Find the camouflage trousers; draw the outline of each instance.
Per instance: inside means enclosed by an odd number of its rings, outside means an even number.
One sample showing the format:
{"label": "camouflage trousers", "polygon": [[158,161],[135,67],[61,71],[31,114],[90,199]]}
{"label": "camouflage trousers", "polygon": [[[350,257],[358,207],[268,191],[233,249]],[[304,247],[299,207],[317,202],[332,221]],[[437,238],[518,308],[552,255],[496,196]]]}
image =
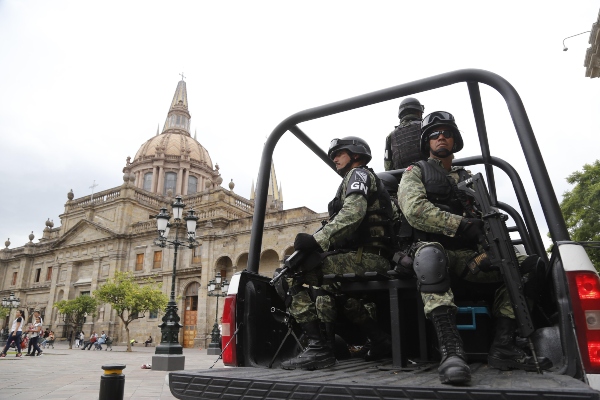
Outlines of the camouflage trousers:
{"label": "camouflage trousers", "polygon": [[[504,284],[504,278],[499,270],[486,272],[480,272],[475,275],[469,272],[465,274],[466,262],[479,253],[475,251],[467,249],[459,250],[446,250],[448,261],[449,274],[458,277],[464,281],[473,283],[490,284],[496,283],[500,285],[495,292],[492,313],[495,317],[506,317],[514,319],[515,315],[506,286]],[[452,289],[444,293],[421,293],[424,306],[425,315],[429,315],[433,309],[442,306],[448,306],[455,307]],[[517,255],[518,262],[520,263],[527,257],[523,255]]]}
{"label": "camouflage trousers", "polygon": [[[323,275],[334,274],[355,273],[359,275],[372,271],[387,273],[390,267],[389,262],[386,258],[370,253],[344,252],[346,253],[334,253],[325,257],[321,266],[306,272],[300,277],[294,278],[290,284],[290,288],[294,288],[291,303],[288,310],[298,323],[305,323],[317,320],[323,322],[334,322],[337,317],[337,310],[335,296],[337,289],[335,284],[329,285],[322,285]],[[375,304],[361,299],[349,298],[344,303],[343,312],[351,321],[358,324],[366,322],[369,318],[376,319]]]}

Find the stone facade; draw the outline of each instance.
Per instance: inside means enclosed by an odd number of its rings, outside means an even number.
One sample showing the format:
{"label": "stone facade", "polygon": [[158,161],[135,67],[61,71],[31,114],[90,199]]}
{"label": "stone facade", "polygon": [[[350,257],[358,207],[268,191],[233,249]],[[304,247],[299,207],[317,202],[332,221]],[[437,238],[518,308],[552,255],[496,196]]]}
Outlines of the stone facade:
{"label": "stone facade", "polygon": [[[162,282],[163,293],[170,295],[174,250],[153,245],[157,236],[156,221],[152,218],[163,206],[169,210],[175,195],[182,195],[187,210],[193,208],[199,217],[197,232],[198,247],[194,249],[180,247],[177,260],[176,297],[180,318],[185,326],[179,337],[183,345],[205,348],[210,341],[210,335],[215,319],[217,298],[207,296],[207,284],[220,272],[228,281],[234,273],[246,268],[254,203],[251,199],[247,199],[235,193],[232,181],[227,189],[223,188],[218,165],[213,166],[208,153],[190,134],[185,82],[180,80],[163,131],[143,144],[132,161],[129,157],[123,170],[123,182],[121,186],[80,198],[69,192],[59,228],[48,220],[39,243],[30,242],[21,247],[9,248],[10,242],[0,252],[0,297],[7,297],[12,291],[20,300],[29,320],[32,309],[41,309],[45,325],[56,332],[57,337],[66,336],[64,324],[53,305],[57,301],[93,292],[117,271],[131,271],[139,279],[151,276]],[[297,232],[311,232],[320,227],[320,221],[327,218],[326,213],[317,213],[305,207],[283,210],[283,198],[272,167],[271,178],[260,265],[261,274],[270,276],[286,256],[293,252],[292,243]],[[119,342],[125,341],[125,331],[119,319],[108,304],[99,306],[96,318],[88,317],[83,328],[84,333],[105,331]],[[163,314],[159,311],[129,324],[131,337],[143,342],[150,334],[156,341],[160,336],[159,324]],[[4,328],[14,316],[14,311],[1,324]],[[220,316],[223,304],[221,298],[218,312]]]}

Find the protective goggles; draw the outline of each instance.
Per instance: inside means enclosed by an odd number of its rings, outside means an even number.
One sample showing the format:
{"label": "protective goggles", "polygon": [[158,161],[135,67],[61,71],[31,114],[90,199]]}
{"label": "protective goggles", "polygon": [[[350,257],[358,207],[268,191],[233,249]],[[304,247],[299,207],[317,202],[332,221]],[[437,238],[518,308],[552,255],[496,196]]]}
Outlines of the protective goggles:
{"label": "protective goggles", "polygon": [[435,122],[436,120],[440,122],[446,122],[450,121],[454,122],[456,120],[455,119],[452,114],[449,113],[444,111],[437,111],[430,114],[429,114],[423,118],[421,126],[425,127]]}
{"label": "protective goggles", "polygon": [[329,148],[330,150],[338,146],[345,145],[355,145],[360,144],[355,140],[346,140],[338,139],[334,139],[330,142],[330,146]]}
{"label": "protective goggles", "polygon": [[438,139],[442,134],[446,139],[451,138],[454,136],[454,132],[449,130],[446,130],[442,131],[436,131],[432,132],[428,135],[428,139],[430,140],[434,140]]}

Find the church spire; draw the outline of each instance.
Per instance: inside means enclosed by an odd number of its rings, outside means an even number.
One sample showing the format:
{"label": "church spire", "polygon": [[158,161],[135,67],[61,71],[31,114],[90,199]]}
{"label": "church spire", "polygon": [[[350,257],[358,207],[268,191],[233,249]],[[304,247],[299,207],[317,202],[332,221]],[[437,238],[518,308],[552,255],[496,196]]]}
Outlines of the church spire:
{"label": "church spire", "polygon": [[190,121],[191,117],[188,108],[187,91],[185,82],[182,74],[182,80],[178,82],[178,83],[170,108],[164,125],[163,132],[172,131],[172,133],[181,133],[190,136]]}

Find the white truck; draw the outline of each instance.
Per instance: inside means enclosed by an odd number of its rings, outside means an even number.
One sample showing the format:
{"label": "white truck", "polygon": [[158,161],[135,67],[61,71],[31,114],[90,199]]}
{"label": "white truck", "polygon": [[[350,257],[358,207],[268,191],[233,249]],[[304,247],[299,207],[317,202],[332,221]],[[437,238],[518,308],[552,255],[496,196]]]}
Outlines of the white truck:
{"label": "white truck", "polygon": [[[465,69],[438,75],[299,112],[282,121],[271,134],[264,147],[260,167],[247,269],[232,277],[222,316],[222,358],[226,368],[170,372],[169,381],[172,394],[179,399],[531,399],[600,399],[598,376],[600,372],[600,279],[586,253],[585,244],[571,241],[530,123],[519,95],[509,82],[494,73],[475,69]],[[331,368],[313,371],[280,369],[279,364],[299,351],[301,340],[296,340],[300,330],[284,312],[284,302],[269,282],[271,277],[260,275],[260,256],[270,168],[274,148],[283,134],[289,131],[331,167],[331,159],[297,125],[303,122],[451,85],[465,83],[468,89],[481,147],[481,155],[454,160],[457,165],[484,165],[489,196],[493,205],[510,216],[515,225],[507,229],[513,233],[513,244],[522,246],[528,254],[540,254],[545,262],[545,268],[537,282],[535,305],[530,311],[535,333],[530,335],[537,355],[551,359],[554,366],[543,374],[518,370],[505,371],[489,368],[486,363],[491,329],[485,306],[474,304],[459,305],[460,329],[469,359],[473,379],[468,386],[441,385],[436,369],[439,356],[435,348],[435,337],[424,315],[414,280],[399,279],[391,271],[389,276],[338,276],[337,280],[342,292],[369,294],[377,303],[380,323],[393,337],[392,359],[368,362],[359,357],[340,360]],[[492,87],[504,98],[529,169],[536,193],[526,193],[518,173],[507,161],[491,156],[480,94],[480,83]],[[494,166],[506,173],[512,182],[520,211],[498,199],[494,177]],[[528,197],[540,202],[554,246],[549,260]],[[348,344],[363,340],[341,321],[336,333]],[[403,170],[390,171],[400,178]]]}

